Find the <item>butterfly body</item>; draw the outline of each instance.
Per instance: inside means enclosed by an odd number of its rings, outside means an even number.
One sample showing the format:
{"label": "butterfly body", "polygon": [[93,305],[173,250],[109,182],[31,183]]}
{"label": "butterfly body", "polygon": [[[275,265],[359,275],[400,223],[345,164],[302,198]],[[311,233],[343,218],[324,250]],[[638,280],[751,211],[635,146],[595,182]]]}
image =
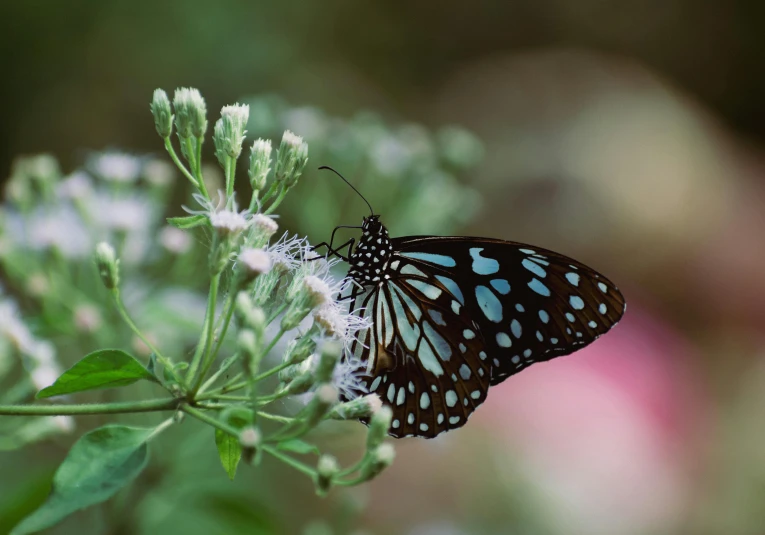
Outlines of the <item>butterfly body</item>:
{"label": "butterfly body", "polygon": [[378,394],[394,413],[390,434],[397,437],[418,436],[429,438],[462,425],[486,398],[489,389],[532,364],[576,351],[595,340],[619,322],[625,308],[624,298],[612,282],[590,268],[563,255],[529,245],[488,238],[422,236],[391,238],[377,215],[364,218],[361,237],[355,250],[350,246],[348,276],[354,283],[346,297],[354,313],[371,319],[372,327],[361,333],[344,358],[354,358],[365,365],[363,381],[367,392]]}

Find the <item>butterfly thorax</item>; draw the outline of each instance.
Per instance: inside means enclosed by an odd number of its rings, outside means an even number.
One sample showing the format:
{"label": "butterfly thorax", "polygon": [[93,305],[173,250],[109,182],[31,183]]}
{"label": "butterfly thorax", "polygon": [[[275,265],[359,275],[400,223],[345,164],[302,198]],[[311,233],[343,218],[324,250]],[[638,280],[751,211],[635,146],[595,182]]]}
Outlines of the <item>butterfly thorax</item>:
{"label": "butterfly thorax", "polygon": [[393,249],[387,229],[380,223],[378,215],[373,215],[364,219],[362,226],[362,234],[357,245],[349,259],[350,269],[347,275],[363,286],[373,285],[390,276],[386,274],[388,267],[388,263]]}

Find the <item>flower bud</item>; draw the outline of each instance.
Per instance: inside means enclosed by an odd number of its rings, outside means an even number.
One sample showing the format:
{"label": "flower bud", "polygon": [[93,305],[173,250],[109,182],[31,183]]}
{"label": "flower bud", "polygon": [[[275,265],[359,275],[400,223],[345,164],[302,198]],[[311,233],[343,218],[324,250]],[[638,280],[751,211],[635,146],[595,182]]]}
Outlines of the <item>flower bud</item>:
{"label": "flower bud", "polygon": [[253,426],[249,426],[242,429],[239,435],[239,441],[242,448],[242,458],[249,464],[253,463],[253,460],[256,460],[259,452],[259,447],[262,442],[262,434],[259,429]]}
{"label": "flower bud", "polygon": [[286,351],[284,362],[288,362],[292,364],[296,364],[305,361],[315,350],[317,345],[314,339],[306,333],[307,334],[291,342]]}
{"label": "flower bud", "polygon": [[338,400],[338,389],[329,383],[324,383],[318,387],[314,395],[307,408],[306,424],[310,427],[316,426]]}
{"label": "flower bud", "polygon": [[342,353],[342,345],[336,341],[327,341],[322,346],[319,360],[315,371],[315,375],[318,382],[329,382],[332,378],[335,367]]}
{"label": "flower bud", "polygon": [[173,105],[175,112],[175,122],[179,138],[188,138],[192,136],[203,137],[207,129],[206,110],[206,104],[203,98],[197,89],[191,88],[177,88],[174,94]]}
{"label": "flower bud", "polygon": [[228,163],[228,159],[232,158],[236,159],[240,156],[246,131],[245,129],[249,115],[249,106],[242,105],[238,104],[223,107],[221,111],[221,117],[216,123],[214,129],[213,139],[216,149],[216,156],[221,164],[225,169]]}
{"label": "flower bud", "polygon": [[314,385],[315,379],[312,373],[308,371],[297,377],[288,383],[284,389],[288,395],[293,395],[305,393]]}
{"label": "flower bud", "polygon": [[260,214],[254,214],[250,220],[250,231],[246,243],[251,247],[257,248],[264,247],[269,241],[271,237],[275,234],[278,229],[277,223],[270,217]]}
{"label": "flower bud", "polygon": [[308,147],[302,137],[298,136],[287,129],[283,135],[277,154],[277,159],[275,173],[276,180],[285,182],[286,187],[291,187],[296,184],[304,169],[308,159]]}
{"label": "flower bud", "polygon": [[383,406],[373,414],[369,427],[367,438],[367,450],[371,451],[378,447],[383,441],[387,435],[391,424],[393,414],[392,409],[388,406]]}
{"label": "flower bud", "polygon": [[303,278],[296,296],[289,306],[284,316],[282,317],[281,326],[284,330],[289,330],[297,326],[308,314],[313,309],[326,303],[331,302],[333,298],[331,289],[325,281],[313,275],[310,275]]}
{"label": "flower bud", "polygon": [[119,270],[118,268],[119,260],[117,260],[114,248],[109,244],[105,242],[100,242],[96,248],[95,258],[98,271],[104,285],[108,289],[116,289],[119,283]]}
{"label": "flower bud", "polygon": [[163,89],[155,89],[150,107],[151,112],[154,118],[155,126],[158,134],[163,138],[168,138],[172,133],[174,117],[172,113],[170,102],[167,95]]}
{"label": "flower bud", "polygon": [[306,374],[310,374],[312,366],[311,360],[307,359],[303,361],[289,366],[283,369],[278,372],[279,381],[285,384],[289,383],[296,378]]}
{"label": "flower bud", "polygon": [[360,476],[363,480],[367,481],[372,479],[378,475],[386,468],[392,464],[395,458],[395,450],[392,444],[388,443],[384,443],[371,451],[369,459],[364,464],[361,469]]}
{"label": "flower bud", "polygon": [[332,486],[334,478],[336,477],[340,469],[337,461],[335,457],[329,454],[325,454],[320,457],[317,466],[317,472],[315,484],[319,495],[325,495]]}
{"label": "flower bud", "polygon": [[253,144],[251,148],[248,174],[252,188],[256,192],[264,189],[266,184],[268,175],[270,171],[272,146],[270,141],[259,138]]}
{"label": "flower bud", "polygon": [[238,257],[239,265],[239,271],[243,276],[245,283],[249,283],[260,275],[268,273],[271,268],[271,259],[268,253],[262,249],[247,248],[240,252]]}
{"label": "flower bud", "polygon": [[381,398],[376,394],[369,394],[335,406],[330,413],[331,419],[346,420],[352,420],[371,417],[375,413],[383,406]]}

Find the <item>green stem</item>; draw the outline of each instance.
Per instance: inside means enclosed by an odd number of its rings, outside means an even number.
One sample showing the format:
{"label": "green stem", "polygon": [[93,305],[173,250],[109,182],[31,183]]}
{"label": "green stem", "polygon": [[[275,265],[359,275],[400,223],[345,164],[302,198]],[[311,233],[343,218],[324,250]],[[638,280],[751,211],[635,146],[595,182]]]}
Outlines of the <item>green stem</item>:
{"label": "green stem", "polygon": [[[233,392],[247,387],[252,382],[257,382],[267,378],[292,365],[291,363],[282,363],[277,366],[266,371],[256,376],[248,381],[235,382],[224,386],[214,392],[206,394],[202,399],[219,398],[222,392]],[[239,374],[232,379],[235,381],[243,374]]]}
{"label": "green stem", "polygon": [[135,335],[139,337],[156,356],[158,361],[162,364],[165,369],[168,370],[175,380],[180,383],[180,378],[176,375],[172,361],[162,355],[162,354],[143,334],[131,318],[128,313],[121,298],[119,288],[112,289],[112,294],[118,311],[123,320],[128,325]]}
{"label": "green stem", "polygon": [[188,405],[183,405],[181,408],[182,411],[197,419],[231,435],[238,438],[240,432],[239,430],[213,417],[206,414],[205,412]]}
{"label": "green stem", "polygon": [[226,171],[227,199],[232,197],[234,190],[235,181],[236,175],[236,170],[237,158],[229,158],[228,167]]}
{"label": "green stem", "polygon": [[172,145],[172,143],[169,137],[164,138],[165,146],[166,150],[175,164],[188,180],[189,179],[193,185],[201,190],[203,186],[201,187],[197,181],[187,169],[178,157]]}
{"label": "green stem", "polygon": [[181,400],[177,399],[153,399],[140,401],[108,403],[45,405],[0,405],[0,415],[13,416],[53,416],[76,415],[119,414],[177,410]]}
{"label": "green stem", "polygon": [[296,469],[306,475],[312,478],[316,477],[316,470],[313,468],[281,452],[277,449],[269,445],[262,445],[261,448],[268,453],[273,456]]}
{"label": "green stem", "polygon": [[211,361],[214,362],[221,348],[228,330],[235,308],[235,301],[232,296],[234,292],[230,291],[234,284],[230,285],[229,294],[224,304],[225,314],[223,317],[222,329],[219,335],[217,343],[211,357]]}
{"label": "green stem", "polygon": [[221,277],[220,272],[212,276],[210,289],[208,295],[208,304],[202,334],[191,363],[187,377],[187,381],[193,385],[191,392],[193,394],[197,392],[206,373],[208,367],[206,359],[203,362],[203,357],[206,357],[212,342],[213,329],[215,320],[215,313],[217,301],[217,295]]}
{"label": "green stem", "polygon": [[231,357],[225,360],[223,364],[218,371],[214,374],[203,384],[198,393],[202,393],[215,383],[220,377],[222,375],[229,370],[234,363],[239,359],[240,354],[237,352]]}
{"label": "green stem", "polygon": [[210,198],[203,178],[201,169],[202,155],[202,145],[204,141],[204,137],[196,137],[196,159],[197,167],[195,175],[196,179],[197,179],[200,191],[206,198]]}
{"label": "green stem", "polygon": [[264,213],[266,215],[271,214],[281,203],[285,197],[289,188],[283,187],[280,191],[277,197]]}

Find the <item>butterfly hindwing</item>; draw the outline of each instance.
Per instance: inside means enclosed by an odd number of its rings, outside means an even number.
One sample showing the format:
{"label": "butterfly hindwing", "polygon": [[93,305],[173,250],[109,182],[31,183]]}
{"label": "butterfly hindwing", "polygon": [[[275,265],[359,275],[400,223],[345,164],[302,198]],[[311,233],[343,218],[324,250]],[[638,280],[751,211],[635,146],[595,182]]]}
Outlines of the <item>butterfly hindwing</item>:
{"label": "butterfly hindwing", "polygon": [[484,350],[484,341],[464,305],[463,296],[452,293],[454,287],[447,281],[431,277],[403,258],[391,261],[388,272],[389,278],[370,291],[356,297],[351,307],[373,319],[373,327],[363,333],[358,341],[351,345],[351,354],[367,363],[366,386],[392,408],[394,413],[390,434],[397,437],[408,436],[433,437],[444,431],[464,425],[471,413],[485,400],[491,376],[491,368]]}

